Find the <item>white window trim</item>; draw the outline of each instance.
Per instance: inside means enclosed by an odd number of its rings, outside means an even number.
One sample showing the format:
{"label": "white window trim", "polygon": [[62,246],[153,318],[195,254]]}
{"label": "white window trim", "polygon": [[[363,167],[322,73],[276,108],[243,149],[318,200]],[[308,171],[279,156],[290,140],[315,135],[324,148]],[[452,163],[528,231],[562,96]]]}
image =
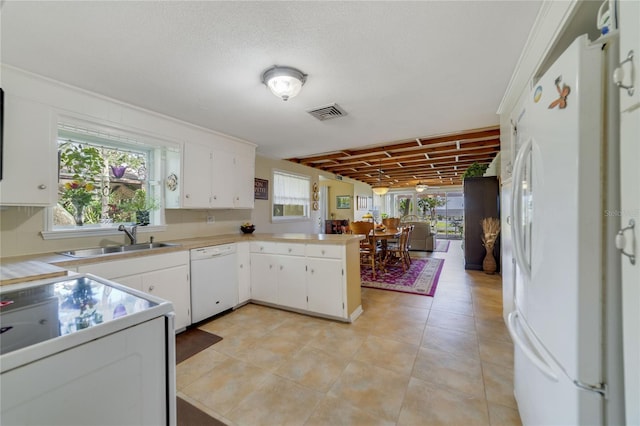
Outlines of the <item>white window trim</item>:
{"label": "white window trim", "polygon": [[[161,148],[169,150],[174,149],[180,149],[181,144],[175,141],[168,140],[160,136],[124,126],[114,126],[102,123],[66,112],[62,113],[59,112],[53,125],[57,145],[59,126],[67,130],[75,128],[97,133],[104,132],[109,135],[117,135],[130,136],[136,139],[130,139],[129,143],[134,140],[137,142],[131,145],[140,145],[147,148]],[[120,224],[104,226],[100,225],[87,225],[83,227],[54,229],[53,216],[53,206],[45,209],[45,217],[43,229],[40,233],[44,240],[86,237],[91,237],[123,234],[116,229]],[[166,224],[164,211],[166,201],[164,191],[160,190],[161,203],[160,216],[160,223],[154,225],[138,226],[138,233],[159,232],[164,231],[168,228]],[[163,176],[164,170],[164,155],[160,155],[160,164],[156,164],[158,176]],[[149,185],[159,184],[158,179],[149,180]],[[126,227],[133,224],[125,224]]]}
{"label": "white window trim", "polygon": [[[271,223],[285,223],[289,222],[293,223],[308,222],[312,222],[311,215],[311,182],[312,178],[311,176],[286,170],[278,169],[273,169],[271,174],[272,182],[274,182],[272,186],[271,203],[270,209]],[[293,216],[273,216],[273,206],[276,198],[274,193],[275,189],[275,173],[285,174],[299,177],[309,181],[309,198],[306,213],[308,215],[299,217]]]}
{"label": "white window trim", "polygon": [[[89,225],[82,228],[78,227],[75,229],[61,229],[46,231],[41,231],[42,238],[45,240],[50,240],[85,237],[96,237],[114,235],[124,235],[123,231],[118,231],[116,226],[111,225],[107,227],[102,227],[99,225]],[[138,226],[137,230],[138,235],[155,232],[167,231],[167,225],[149,225],[147,226]],[[124,224],[128,228],[133,225]]]}

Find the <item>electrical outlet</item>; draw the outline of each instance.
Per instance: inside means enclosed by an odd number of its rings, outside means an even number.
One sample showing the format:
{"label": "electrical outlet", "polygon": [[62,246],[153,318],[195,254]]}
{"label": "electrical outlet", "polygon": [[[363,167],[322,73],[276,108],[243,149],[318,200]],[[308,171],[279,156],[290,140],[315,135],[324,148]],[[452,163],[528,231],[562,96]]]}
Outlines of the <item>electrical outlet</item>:
{"label": "electrical outlet", "polygon": [[215,217],[212,215],[208,215],[207,218],[207,224],[211,224],[215,223]]}

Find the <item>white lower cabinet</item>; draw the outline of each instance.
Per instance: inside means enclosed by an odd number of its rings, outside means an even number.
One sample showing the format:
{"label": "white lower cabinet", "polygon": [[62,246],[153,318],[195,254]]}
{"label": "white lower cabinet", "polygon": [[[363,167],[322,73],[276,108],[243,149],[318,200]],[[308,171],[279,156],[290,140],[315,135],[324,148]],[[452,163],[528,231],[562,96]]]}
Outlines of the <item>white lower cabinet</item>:
{"label": "white lower cabinet", "polygon": [[308,267],[306,284],[306,289],[308,300],[307,310],[330,316],[345,317],[345,308],[343,299],[344,287],[344,280],[342,264],[341,260],[332,259],[308,258]]}
{"label": "white lower cabinet", "polygon": [[238,242],[236,249],[238,266],[237,270],[238,284],[238,304],[240,305],[248,302],[251,298],[251,272],[250,251],[248,242]]}
{"label": "white lower cabinet", "polygon": [[191,324],[191,314],[190,310],[191,306],[190,293],[189,268],[187,264],[142,274],[142,291],[172,302],[175,314],[175,327],[177,331],[187,327]]}
{"label": "white lower cabinet", "polygon": [[343,246],[321,245],[311,245],[288,243],[256,242],[251,244],[251,300],[273,304],[286,308],[305,311],[338,318],[347,318],[344,299],[346,286],[343,261],[344,251]]}
{"label": "white lower cabinet", "polygon": [[78,266],[78,273],[90,273],[170,301],[173,305],[175,316],[175,327],[178,332],[191,324],[191,310],[189,268],[189,254],[187,251],[116,260]]}
{"label": "white lower cabinet", "polygon": [[277,304],[277,299],[278,289],[276,256],[271,254],[251,253],[251,296],[252,300],[260,301]]}
{"label": "white lower cabinet", "polygon": [[297,309],[307,310],[307,293],[305,284],[306,278],[306,258],[294,256],[283,256],[277,256],[277,273],[278,277],[277,284],[277,304]]}

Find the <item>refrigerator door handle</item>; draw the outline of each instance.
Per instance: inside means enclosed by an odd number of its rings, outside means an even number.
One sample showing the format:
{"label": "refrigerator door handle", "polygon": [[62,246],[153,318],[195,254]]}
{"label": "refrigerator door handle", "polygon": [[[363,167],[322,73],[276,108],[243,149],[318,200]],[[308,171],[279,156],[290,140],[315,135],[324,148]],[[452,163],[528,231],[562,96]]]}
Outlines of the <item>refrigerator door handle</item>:
{"label": "refrigerator door handle", "polygon": [[514,185],[513,190],[513,194],[511,202],[511,208],[514,219],[511,224],[513,239],[513,246],[514,252],[518,266],[524,271],[525,275],[529,277],[531,273],[531,267],[524,253],[522,230],[522,204],[521,200],[522,174],[524,170],[524,160],[532,145],[532,139],[530,138],[523,144],[516,157],[514,165],[513,178]]}
{"label": "refrigerator door handle", "polygon": [[523,352],[528,359],[547,377],[555,382],[559,381],[558,377],[546,361],[542,357],[538,355],[538,351],[533,346],[530,341],[526,336],[522,336],[524,333],[521,326],[518,325],[518,313],[514,311],[509,314],[508,317],[507,326],[515,345],[517,345]]}

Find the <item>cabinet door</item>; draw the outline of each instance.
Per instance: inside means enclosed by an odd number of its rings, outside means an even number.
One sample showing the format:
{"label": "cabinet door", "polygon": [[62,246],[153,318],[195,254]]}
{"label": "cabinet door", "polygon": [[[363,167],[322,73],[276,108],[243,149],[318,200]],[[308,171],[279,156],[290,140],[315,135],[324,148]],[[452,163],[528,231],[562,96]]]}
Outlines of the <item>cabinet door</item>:
{"label": "cabinet door", "polygon": [[55,125],[52,121],[50,109],[43,105],[16,97],[5,93],[4,122],[3,175],[0,184],[0,205],[25,205],[44,206],[53,205],[57,202],[56,131]]}
{"label": "cabinet door", "polygon": [[251,270],[249,246],[249,242],[241,242],[237,244],[238,277],[238,303],[241,304],[247,302],[251,297]]}
{"label": "cabinet door", "polygon": [[621,127],[620,131],[621,199],[621,227],[628,227],[632,218],[635,222],[635,228],[624,231],[626,242],[625,252],[635,254],[637,260],[632,264],[627,256],[620,255],[622,267],[622,284],[623,346],[626,423],[630,425],[640,425],[640,338],[640,265],[638,258],[638,242],[640,236],[639,221],[640,209],[640,190],[637,185],[640,180],[640,172],[638,165],[640,156],[640,2],[631,0],[619,1],[620,9],[620,60],[624,60],[630,51],[634,51],[633,67],[629,62],[623,65],[625,73],[624,85],[634,85],[634,90],[631,96],[625,88],[620,90]]}
{"label": "cabinet door", "polygon": [[132,276],[117,277],[110,280],[117,283],[118,283],[137,290],[143,291],[142,279],[142,275],[130,275]]}
{"label": "cabinet door", "polygon": [[237,208],[254,208],[254,188],[255,166],[255,154],[251,156],[239,154],[235,158],[235,180],[234,207]]}
{"label": "cabinet door", "polygon": [[308,311],[310,311],[342,318],[346,317],[343,298],[344,288],[344,279],[342,267],[342,262],[338,260],[314,258],[307,258],[308,265],[307,278]]}
{"label": "cabinet door", "polygon": [[276,260],[274,255],[253,253],[251,255],[251,296],[253,300],[277,304],[277,295],[278,291],[277,282],[277,273]]}
{"label": "cabinet door", "polygon": [[306,272],[306,260],[304,257],[292,256],[277,256],[278,262],[278,299],[277,304],[293,308],[307,310]]}
{"label": "cabinet door", "polygon": [[210,148],[196,144],[190,143],[186,143],[184,150],[183,179],[182,194],[182,206],[186,208],[210,208],[211,186],[211,182],[212,176],[211,171],[212,153]]}
{"label": "cabinet door", "polygon": [[640,3],[635,0],[621,0],[619,4],[620,49],[619,54],[621,62],[632,56],[633,58],[620,67],[624,74],[622,84],[626,86],[633,86],[634,90],[630,93],[625,89],[620,89],[620,107],[621,111],[630,111],[640,103],[640,51],[638,50],[640,46]]}
{"label": "cabinet door", "polygon": [[175,315],[175,325],[176,331],[183,329],[191,324],[191,315],[190,310],[191,306],[190,293],[190,287],[188,273],[188,268],[186,265],[145,273],[142,277],[143,291],[169,301],[173,304]]}
{"label": "cabinet door", "polygon": [[211,208],[229,208],[234,206],[234,194],[235,182],[240,178],[235,175],[234,160],[233,154],[225,151],[213,151],[212,170],[212,179]]}

